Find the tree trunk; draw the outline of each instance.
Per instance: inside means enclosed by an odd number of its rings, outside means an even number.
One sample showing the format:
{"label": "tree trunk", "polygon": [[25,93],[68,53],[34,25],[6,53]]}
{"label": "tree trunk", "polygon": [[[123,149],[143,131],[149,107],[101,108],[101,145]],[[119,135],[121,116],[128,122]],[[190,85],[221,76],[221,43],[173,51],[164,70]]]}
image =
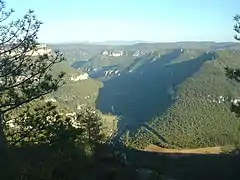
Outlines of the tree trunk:
{"label": "tree trunk", "polygon": [[7,179],[7,177],[9,165],[8,149],[6,140],[3,129],[3,113],[2,115],[0,111],[0,179]]}
{"label": "tree trunk", "polygon": [[8,148],[7,147],[6,140],[3,129],[3,113],[2,115],[0,111],[0,150]]}

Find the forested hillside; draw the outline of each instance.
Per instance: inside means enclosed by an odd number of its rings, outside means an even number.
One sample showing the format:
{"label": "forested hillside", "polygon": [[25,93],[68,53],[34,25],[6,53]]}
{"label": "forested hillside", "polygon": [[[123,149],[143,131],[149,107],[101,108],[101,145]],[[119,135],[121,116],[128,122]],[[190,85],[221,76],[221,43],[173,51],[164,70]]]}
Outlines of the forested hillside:
{"label": "forested hillside", "polygon": [[239,132],[240,123],[239,119],[230,111],[231,101],[240,97],[240,88],[239,84],[232,80],[227,79],[224,68],[227,66],[234,68],[235,67],[239,67],[239,62],[240,52],[232,50],[224,51],[218,51],[216,60],[212,61],[208,61],[204,63],[198,72],[178,86],[177,91],[174,97],[174,103],[164,114],[160,115],[147,123],[140,128],[130,137],[127,133],[123,137],[123,141],[129,143],[132,147],[139,148],[143,148],[152,143],[165,147],[184,148],[190,148],[227,145],[239,142],[240,130]]}

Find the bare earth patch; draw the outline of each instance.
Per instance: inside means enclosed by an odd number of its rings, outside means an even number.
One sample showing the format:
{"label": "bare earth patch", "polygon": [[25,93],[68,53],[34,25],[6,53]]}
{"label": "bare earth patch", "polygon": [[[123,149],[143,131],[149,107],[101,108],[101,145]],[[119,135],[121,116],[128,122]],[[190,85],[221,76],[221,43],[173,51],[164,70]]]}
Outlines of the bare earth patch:
{"label": "bare earth patch", "polygon": [[143,150],[144,151],[151,152],[166,153],[171,154],[169,153],[176,154],[219,154],[223,152],[222,149],[222,147],[209,147],[193,149],[172,149],[164,148],[154,145],[149,145],[148,147]]}

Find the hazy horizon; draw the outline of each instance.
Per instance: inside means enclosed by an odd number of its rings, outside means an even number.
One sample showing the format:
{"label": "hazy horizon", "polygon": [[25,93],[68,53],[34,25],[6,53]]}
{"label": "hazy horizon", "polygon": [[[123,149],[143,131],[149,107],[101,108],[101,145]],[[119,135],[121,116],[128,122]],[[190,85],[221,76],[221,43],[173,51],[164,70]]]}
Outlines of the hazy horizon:
{"label": "hazy horizon", "polygon": [[233,16],[240,12],[238,8],[240,5],[240,1],[236,0],[224,0],[220,1],[216,0],[209,1],[205,0],[184,0],[180,1],[176,0],[161,1],[157,0],[121,0],[117,0],[113,3],[109,0],[104,0],[100,1],[92,0],[85,1],[81,0],[61,0],[55,1],[39,0],[7,0],[7,8],[12,8],[16,11],[13,16],[16,17],[21,17],[29,8],[34,10],[38,19],[44,22],[39,33],[39,41],[46,43],[61,43],[85,41],[95,42],[114,41],[143,41],[166,42],[193,41],[233,42],[234,33],[233,28],[234,23]]}
{"label": "hazy horizon", "polygon": [[75,41],[57,42],[49,42],[51,43],[45,42],[41,42],[39,43],[46,44],[100,44],[98,45],[103,44],[109,45],[120,44],[118,45],[130,44],[147,43],[163,43],[161,44],[168,43],[205,43],[209,42],[216,43],[240,43],[237,41],[174,41],[170,42],[146,41],[142,40],[144,41],[138,40],[139,41],[130,40],[132,41],[117,40],[107,40],[105,41]]}

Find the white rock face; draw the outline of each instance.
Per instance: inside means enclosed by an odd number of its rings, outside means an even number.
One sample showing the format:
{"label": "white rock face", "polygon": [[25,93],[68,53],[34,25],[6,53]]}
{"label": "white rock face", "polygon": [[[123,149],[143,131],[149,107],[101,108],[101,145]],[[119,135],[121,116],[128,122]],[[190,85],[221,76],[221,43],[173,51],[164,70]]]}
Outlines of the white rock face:
{"label": "white rock face", "polygon": [[105,51],[102,52],[102,55],[109,56],[118,57],[123,56],[123,51],[116,51],[114,52],[105,50]]}
{"label": "white rock face", "polygon": [[240,99],[233,99],[235,100],[231,100],[232,104],[236,106],[239,106],[240,100]]}
{"label": "white rock face", "polygon": [[[214,103],[220,103],[218,104],[226,102],[228,99],[228,97],[225,97],[222,95],[217,98],[213,98],[211,101]],[[211,96],[212,95],[207,94],[207,95],[208,100]],[[233,101],[234,100],[230,101],[233,102]]]}
{"label": "white rock face", "polygon": [[138,50],[132,55],[135,56],[139,56],[140,55],[140,51]]}
{"label": "white rock face", "polygon": [[14,120],[10,120],[6,122],[7,124],[7,126],[8,124],[10,128],[14,128],[15,126],[14,122],[15,124]]}
{"label": "white rock face", "polygon": [[117,52],[114,52],[110,55],[114,57],[119,57],[123,55],[123,52],[121,51]]}
{"label": "white rock face", "polygon": [[102,54],[103,55],[109,55],[109,52],[105,50]]}
{"label": "white rock face", "polygon": [[85,99],[90,99],[90,96],[85,96]]}
{"label": "white rock face", "polygon": [[84,104],[80,104],[82,105],[78,105],[77,108],[79,110],[80,110],[86,105]]}
{"label": "white rock face", "polygon": [[[51,55],[53,53],[52,49],[48,48],[46,44],[40,44],[42,45],[37,45],[35,49],[31,50],[27,50],[27,52],[25,52],[25,55],[30,56],[38,56],[48,54],[46,55]],[[16,50],[18,51],[12,51],[10,54],[10,56],[14,56],[18,54],[21,54],[23,51],[20,49]],[[3,49],[2,51],[4,51]]]}
{"label": "white rock face", "polygon": [[16,79],[17,84],[18,83],[23,81],[28,78],[25,76],[18,76]]}
{"label": "white rock face", "polygon": [[46,99],[45,102],[56,102],[56,99],[52,98],[50,99]]}
{"label": "white rock face", "polygon": [[72,112],[74,113],[66,113],[66,116],[70,117],[75,116],[76,116],[76,112]]}
{"label": "white rock face", "polygon": [[70,79],[70,80],[75,82],[80,80],[84,80],[88,79],[89,75],[86,73],[79,75],[74,77],[73,75]]}
{"label": "white rock face", "polygon": [[105,71],[104,77],[105,76],[107,76],[109,72],[110,71]]}
{"label": "white rock face", "polygon": [[[16,82],[19,83],[25,80],[27,80],[30,76],[31,75],[27,76],[19,75],[21,76],[17,76],[16,78]],[[38,82],[40,80],[36,77],[33,78],[35,82]]]}

